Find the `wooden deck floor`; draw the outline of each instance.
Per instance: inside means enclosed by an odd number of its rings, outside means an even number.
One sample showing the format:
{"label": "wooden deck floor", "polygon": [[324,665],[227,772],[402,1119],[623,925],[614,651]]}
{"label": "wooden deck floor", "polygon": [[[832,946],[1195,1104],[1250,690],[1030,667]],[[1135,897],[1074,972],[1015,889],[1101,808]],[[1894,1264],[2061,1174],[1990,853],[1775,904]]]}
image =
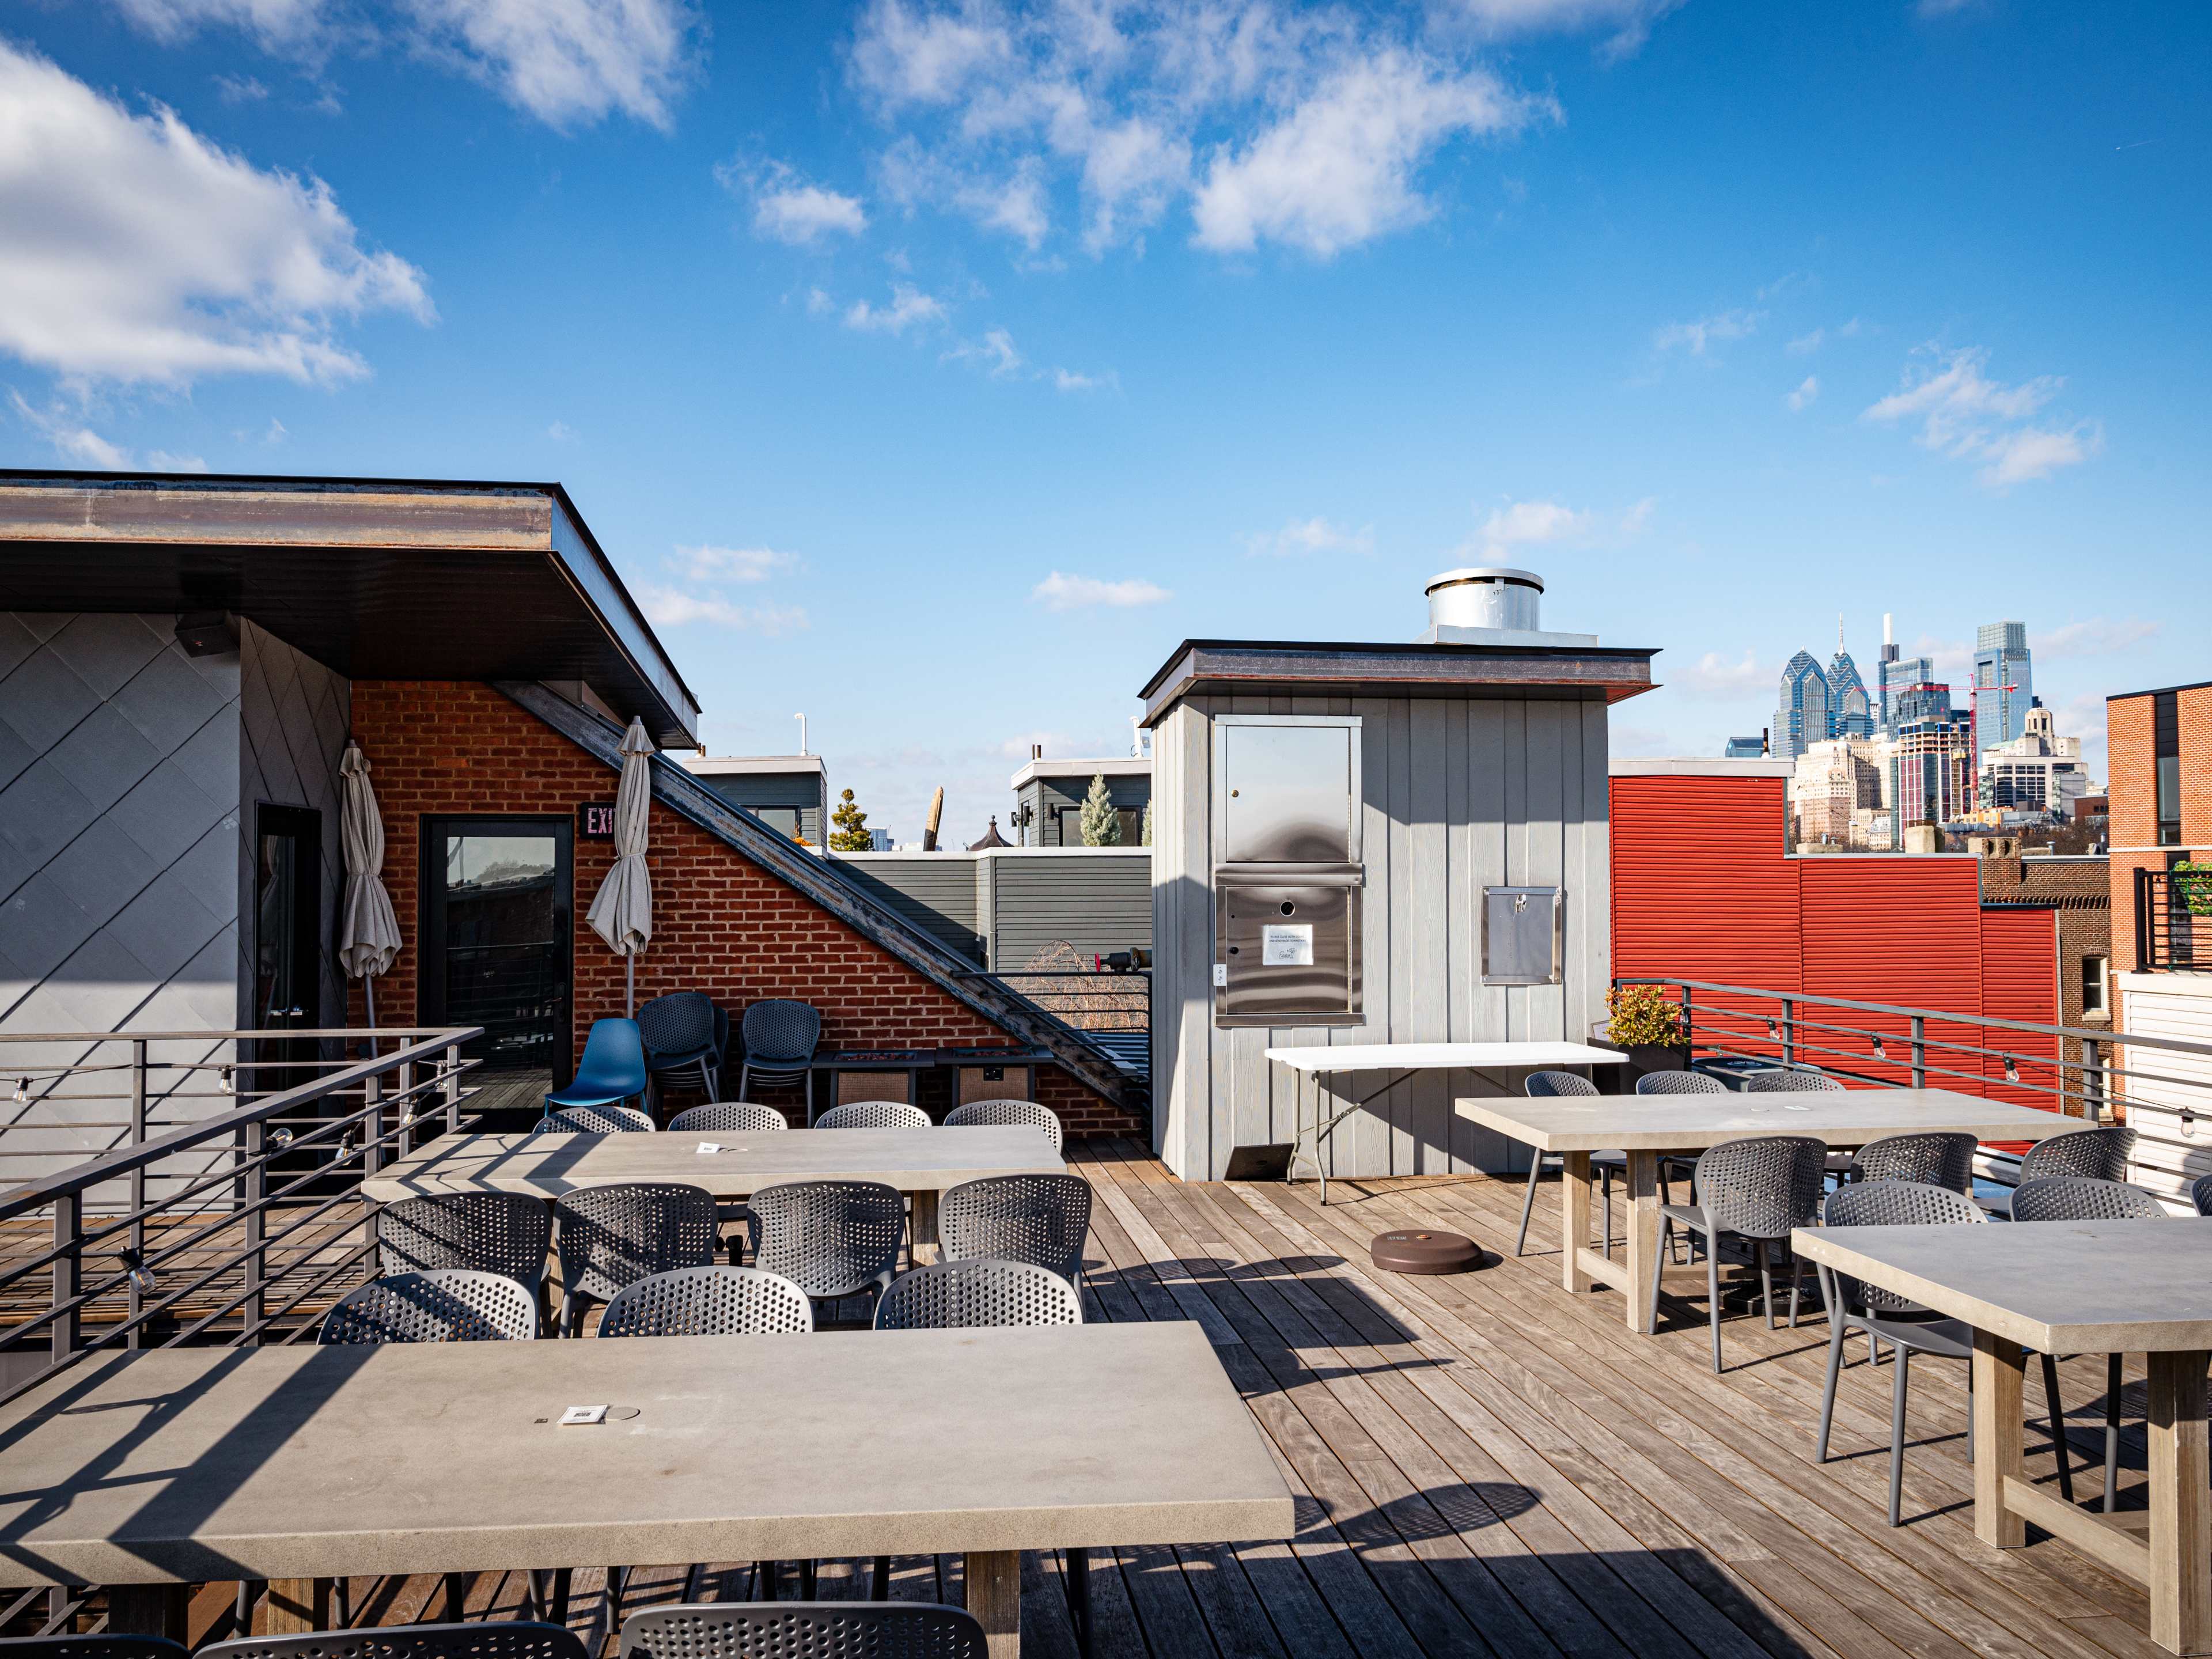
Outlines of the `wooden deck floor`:
{"label": "wooden deck floor", "polygon": [[[1556,1182],[1540,1190],[1528,1257],[1510,1255],[1522,1188],[1480,1178],[1332,1183],[1326,1210],[1310,1186],[1182,1184],[1132,1147],[1091,1142],[1071,1153],[1098,1191],[1086,1302],[1096,1320],[1191,1319],[1203,1324],[1299,1496],[1295,1539],[1093,1553],[1097,1654],[1116,1659],[1512,1656],[1841,1656],[1847,1659],[2152,1656],[2142,1594],[2055,1541],[1999,1553],[1972,1536],[1963,1367],[1924,1361],[1914,1369],[1903,1528],[1885,1524],[1890,1363],[1869,1369],[1860,1345],[1844,1376],[1831,1464],[1814,1462],[1826,1330],[1816,1316],[1794,1333],[1739,1315],[1725,1326],[1726,1375],[1709,1370],[1702,1304],[1666,1304],[1656,1338],[1630,1336],[1611,1292],[1570,1297],[1558,1283]],[[1411,1224],[1468,1232],[1503,1259],[1473,1274],[1422,1280],[1376,1273],[1364,1252],[1374,1232]],[[1047,1553],[1024,1565],[1026,1651],[1058,1659],[1073,1653],[1058,1559]],[[2102,1361],[2075,1360],[2064,1370],[2081,1492],[2094,1492],[2101,1432]],[[418,1579],[354,1584],[355,1620],[386,1624],[441,1615],[442,1586]],[[959,1601],[957,1557],[896,1562],[896,1595]],[[471,1616],[520,1612],[520,1578],[482,1575],[468,1589]],[[2124,1503],[2142,1505],[2141,1387],[2131,1384]],[[212,1585],[195,1601],[194,1638],[228,1634],[230,1588]],[[682,1595],[682,1570],[635,1575],[628,1606]],[[605,1633],[598,1575],[578,1572],[574,1622]],[[857,1563],[827,1565],[821,1595],[866,1594]],[[736,1600],[753,1594],[749,1569],[713,1572],[703,1589]],[[2053,1478],[2047,1438],[2030,1427],[2031,1474]],[[2030,1370],[2030,1421],[2042,1404]]]}

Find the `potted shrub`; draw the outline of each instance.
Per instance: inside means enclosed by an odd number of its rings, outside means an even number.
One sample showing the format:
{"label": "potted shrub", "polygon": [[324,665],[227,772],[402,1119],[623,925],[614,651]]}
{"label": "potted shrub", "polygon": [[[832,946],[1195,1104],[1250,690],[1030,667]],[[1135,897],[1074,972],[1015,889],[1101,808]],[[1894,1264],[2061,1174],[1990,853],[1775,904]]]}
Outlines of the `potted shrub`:
{"label": "potted shrub", "polygon": [[1648,984],[1616,987],[1607,992],[1607,1041],[1626,1052],[1634,1073],[1687,1070],[1690,1052],[1682,1026],[1680,1009],[1660,986]]}

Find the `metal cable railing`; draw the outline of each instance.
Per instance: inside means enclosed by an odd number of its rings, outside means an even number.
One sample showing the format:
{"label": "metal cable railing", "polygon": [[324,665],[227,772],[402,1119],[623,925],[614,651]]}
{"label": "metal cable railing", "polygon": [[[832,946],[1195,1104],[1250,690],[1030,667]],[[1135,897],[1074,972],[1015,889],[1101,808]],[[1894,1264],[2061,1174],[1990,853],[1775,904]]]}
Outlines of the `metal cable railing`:
{"label": "metal cable railing", "polygon": [[[261,1031],[0,1036],[0,1077],[28,1045],[129,1045],[128,1060],[38,1068],[44,1079],[127,1076],[125,1144],[0,1194],[0,1364],[9,1360],[1,1403],[94,1352],[211,1340],[237,1344],[293,1341],[313,1325],[295,1316],[303,1306],[355,1277],[376,1249],[375,1207],[360,1196],[362,1181],[430,1134],[458,1128],[471,1060],[460,1046],[482,1033],[473,1027],[403,1031]],[[234,1079],[289,1068],[315,1076],[206,1117],[162,1127],[149,1111],[157,1075],[217,1070]],[[148,1045],[370,1040],[394,1042],[394,1050],[352,1060],[155,1059]],[[47,1092],[76,1105],[99,1094]],[[68,1129],[101,1127],[66,1118]]]}

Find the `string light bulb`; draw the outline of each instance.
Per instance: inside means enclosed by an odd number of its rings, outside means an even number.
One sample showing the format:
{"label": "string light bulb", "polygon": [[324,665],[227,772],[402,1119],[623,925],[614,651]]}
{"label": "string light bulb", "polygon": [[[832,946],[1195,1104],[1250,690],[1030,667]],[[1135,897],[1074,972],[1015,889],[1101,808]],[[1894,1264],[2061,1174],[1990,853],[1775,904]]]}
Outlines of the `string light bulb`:
{"label": "string light bulb", "polygon": [[2017,1084],[2020,1080],[2017,1066],[2014,1056],[2007,1054],[2004,1059],[2004,1071],[2006,1080],[2009,1083]]}
{"label": "string light bulb", "polygon": [[1766,1021],[1767,1034],[1771,1041],[1778,1038],[1778,1029],[1776,1020],[1770,1017]]}
{"label": "string light bulb", "polygon": [[143,1294],[152,1295],[158,1290],[158,1280],[154,1272],[146,1263],[141,1251],[133,1246],[119,1252],[119,1258],[126,1267],[131,1284]]}
{"label": "string light bulb", "polygon": [[224,1094],[233,1094],[236,1093],[232,1066],[225,1065],[219,1069],[218,1091]]}
{"label": "string light bulb", "polygon": [[1884,1040],[1881,1034],[1875,1033],[1873,1040],[1874,1054],[1877,1060],[1886,1060],[1887,1057]]}
{"label": "string light bulb", "polygon": [[28,1103],[29,1079],[20,1077],[13,1092],[13,1102],[16,1104],[24,1104]]}

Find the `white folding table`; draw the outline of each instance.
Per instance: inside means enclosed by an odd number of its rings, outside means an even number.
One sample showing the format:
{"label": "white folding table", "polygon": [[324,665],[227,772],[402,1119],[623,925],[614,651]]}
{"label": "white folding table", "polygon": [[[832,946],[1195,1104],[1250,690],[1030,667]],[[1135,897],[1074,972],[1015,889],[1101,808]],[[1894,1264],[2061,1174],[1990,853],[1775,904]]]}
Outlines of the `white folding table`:
{"label": "white folding table", "polygon": [[[1316,1097],[1311,1158],[1319,1180],[1321,1202],[1327,1203],[1327,1176],[1322,1151],[1341,1122],[1403,1081],[1421,1072],[1517,1070],[1625,1063],[1628,1056],[1618,1050],[1562,1041],[1520,1042],[1359,1044],[1267,1048],[1265,1057],[1291,1068],[1298,1077],[1293,1114],[1294,1133],[1289,1174],[1294,1176],[1299,1149],[1307,1138],[1304,1109],[1307,1079],[1314,1079]],[[1388,1081],[1323,1117],[1322,1097],[1328,1089],[1325,1078],[1365,1072],[1390,1073]]]}

